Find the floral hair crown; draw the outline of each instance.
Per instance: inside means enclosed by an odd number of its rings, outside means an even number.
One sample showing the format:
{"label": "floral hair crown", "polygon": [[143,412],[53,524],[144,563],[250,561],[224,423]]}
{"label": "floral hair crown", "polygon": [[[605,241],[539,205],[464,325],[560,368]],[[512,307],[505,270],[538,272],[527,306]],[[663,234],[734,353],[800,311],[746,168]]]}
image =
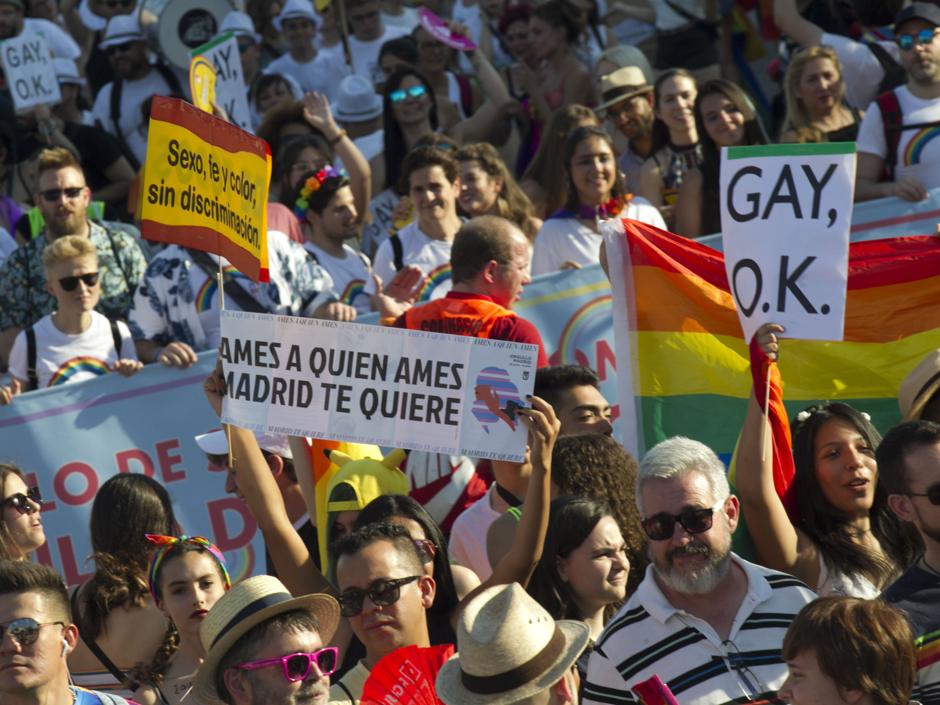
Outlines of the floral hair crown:
{"label": "floral hair crown", "polygon": [[231,586],[231,581],[222,552],[207,538],[199,536],[184,536],[177,537],[153,534],[145,534],[146,539],[157,548],[151,560],[148,576],[149,588],[155,604],[158,600],[156,580],[157,574],[167,553],[175,546],[179,544],[189,544],[203,548],[218,562],[225,586],[226,592]]}
{"label": "floral hair crown", "polygon": [[327,179],[336,178],[343,180],[348,179],[345,169],[337,169],[332,166],[328,166],[321,169],[313,175],[307,178],[304,183],[295,202],[294,211],[298,218],[302,219],[309,208],[309,199],[311,195],[319,190]]}
{"label": "floral hair crown", "polygon": [[[796,416],[796,421],[802,424],[811,418],[812,415],[822,410],[822,407],[816,406],[812,406],[799,412]],[[860,410],[859,415],[867,421],[871,422],[871,417],[869,413]]]}

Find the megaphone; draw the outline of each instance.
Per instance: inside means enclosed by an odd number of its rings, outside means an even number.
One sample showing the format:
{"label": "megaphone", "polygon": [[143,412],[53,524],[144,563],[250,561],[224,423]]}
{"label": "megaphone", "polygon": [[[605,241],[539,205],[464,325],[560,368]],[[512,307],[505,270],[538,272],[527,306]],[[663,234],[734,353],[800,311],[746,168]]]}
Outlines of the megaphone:
{"label": "megaphone", "polygon": [[216,36],[224,17],[235,8],[228,0],[143,0],[140,5],[139,16],[140,24],[151,48],[162,56],[166,62],[184,71],[188,70],[190,59],[190,51],[204,44]]}

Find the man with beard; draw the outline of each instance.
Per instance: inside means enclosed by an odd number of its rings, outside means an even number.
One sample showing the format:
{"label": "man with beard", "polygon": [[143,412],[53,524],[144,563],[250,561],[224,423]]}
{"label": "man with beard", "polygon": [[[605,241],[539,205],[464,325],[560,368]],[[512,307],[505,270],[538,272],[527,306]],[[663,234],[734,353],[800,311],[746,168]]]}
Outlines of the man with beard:
{"label": "man with beard", "polygon": [[107,228],[88,219],[87,212],[90,202],[90,190],[87,186],[82,169],[71,152],[63,148],[50,148],[42,151],[39,156],[37,187],[33,198],[46,225],[36,238],[16,249],[7,259],[0,270],[0,365],[6,367],[6,357],[17,333],[53,311],[56,303],[46,287],[42,262],[42,250],[54,240],[67,235],[78,235],[89,238],[96,247],[100,276],[100,301],[95,309],[112,320],[126,319],[132,303],[134,291],[146,268],[146,261],[139,246],[132,236],[121,230]]}
{"label": "man with beard", "polygon": [[627,147],[618,159],[618,166],[625,176],[626,187],[629,192],[636,193],[639,187],[640,170],[643,164],[652,153],[652,131],[654,119],[653,106],[653,88],[647,82],[642,70],[636,66],[625,66],[600,78],[601,104],[594,109],[600,118],[605,118],[628,139]]}
{"label": "man with beard", "polygon": [[669,685],[679,702],[703,705],[772,700],[786,678],[787,670],[780,651],[786,629],[798,611],[816,595],[794,577],[750,563],[731,553],[731,539],[740,517],[739,501],[730,491],[723,464],[705,444],[678,436],[656,445],[643,459],[637,477],[636,503],[649,544],[651,563],[639,588],[606,627],[590,657],[582,702],[620,704],[636,701],[630,689],[656,675]]}
{"label": "man with beard", "polygon": [[18,36],[24,30],[38,33],[42,35],[47,43],[51,52],[54,57],[78,60],[81,55],[81,49],[72,37],[53,21],[36,17],[25,17],[25,5],[24,0],[1,0],[0,5],[0,41]]}
{"label": "man with beard", "polygon": [[940,42],[936,30],[940,25],[940,7],[928,2],[914,2],[897,14],[894,27],[901,60],[908,77],[907,84],[876,98],[874,106],[866,110],[857,139],[858,155],[856,186],[856,201],[892,196],[911,201],[921,201],[927,197],[927,191],[940,186],[940,146],[929,139],[940,124]]}
{"label": "man with beard", "polygon": [[876,451],[880,482],[888,493],[888,504],[898,517],[915,528],[924,546],[922,557],[883,592],[883,599],[906,613],[914,634],[918,668],[914,699],[928,705],[940,704],[940,662],[929,656],[940,643],[940,532],[940,425],[925,419],[902,424],[889,431]]}

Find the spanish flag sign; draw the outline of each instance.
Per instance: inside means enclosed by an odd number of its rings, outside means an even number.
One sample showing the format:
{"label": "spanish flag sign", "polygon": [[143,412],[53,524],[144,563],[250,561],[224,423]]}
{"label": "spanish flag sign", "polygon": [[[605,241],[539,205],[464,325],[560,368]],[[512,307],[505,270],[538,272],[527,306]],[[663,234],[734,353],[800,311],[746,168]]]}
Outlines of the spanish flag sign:
{"label": "spanish flag sign", "polygon": [[181,100],[158,96],[153,99],[141,202],[141,232],[146,239],[175,244],[221,255],[245,275],[256,281],[268,281],[266,209],[271,171],[270,149],[265,141]]}

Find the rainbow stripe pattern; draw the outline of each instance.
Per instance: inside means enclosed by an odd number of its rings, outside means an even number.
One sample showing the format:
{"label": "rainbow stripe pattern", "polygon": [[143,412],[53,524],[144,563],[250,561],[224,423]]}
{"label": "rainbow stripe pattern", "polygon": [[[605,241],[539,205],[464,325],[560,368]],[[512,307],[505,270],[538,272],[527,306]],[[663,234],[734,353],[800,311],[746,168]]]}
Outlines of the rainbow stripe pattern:
{"label": "rainbow stripe pattern", "polygon": [[88,375],[95,376],[105,375],[110,371],[105,361],[89,356],[81,356],[72,358],[61,364],[51,377],[47,386],[52,387],[68,383],[72,381],[81,381],[72,379],[77,375],[81,375],[86,379]]}
{"label": "rainbow stripe pattern", "polygon": [[[218,299],[217,294],[218,286],[216,276],[207,277],[199,289],[195,298],[195,304],[197,312],[202,313],[218,307]],[[231,264],[222,267],[223,275],[239,279],[245,282],[251,282],[250,278],[242,273]]]}
{"label": "rainbow stripe pattern", "polygon": [[512,401],[520,407],[525,406],[519,395],[519,391],[506,370],[496,367],[487,367],[482,369],[476,378],[474,385],[478,391],[477,398],[474,402],[471,413],[483,427],[485,432],[489,434],[489,426],[506,420],[489,410],[485,401],[480,396],[479,391],[483,391],[483,388],[489,387],[498,400],[500,409],[505,410],[508,402]]}
{"label": "rainbow stripe pattern", "polygon": [[904,150],[902,164],[909,166],[921,163],[921,158],[926,145],[940,134],[940,125],[920,128],[914,135],[907,144]]}
{"label": "rainbow stripe pattern", "polygon": [[354,300],[364,292],[365,280],[357,279],[352,279],[346,286],[339,299],[343,303],[352,306],[354,305]]}
{"label": "rainbow stripe pattern", "polygon": [[[624,221],[630,261],[627,298],[633,300],[637,364],[634,380],[640,443],[648,448],[664,438],[681,434],[703,441],[725,458],[730,457],[739,434],[751,388],[748,347],[743,340],[721,253],[704,246],[635,221]],[[788,438],[776,433],[797,411],[819,400],[843,401],[869,413],[876,426],[884,432],[900,420],[896,396],[901,379],[940,341],[940,244],[935,237],[910,237],[853,243],[850,247],[844,341],[836,342],[782,340],[779,377],[774,368],[755,371],[755,376],[770,373],[777,389],[772,395],[771,421],[776,414],[775,445],[789,455]]]}
{"label": "rainbow stripe pattern", "polygon": [[426,302],[430,300],[436,288],[443,283],[451,280],[451,266],[449,262],[437,267],[427,274],[427,278],[420,291],[417,300],[419,302]]}

